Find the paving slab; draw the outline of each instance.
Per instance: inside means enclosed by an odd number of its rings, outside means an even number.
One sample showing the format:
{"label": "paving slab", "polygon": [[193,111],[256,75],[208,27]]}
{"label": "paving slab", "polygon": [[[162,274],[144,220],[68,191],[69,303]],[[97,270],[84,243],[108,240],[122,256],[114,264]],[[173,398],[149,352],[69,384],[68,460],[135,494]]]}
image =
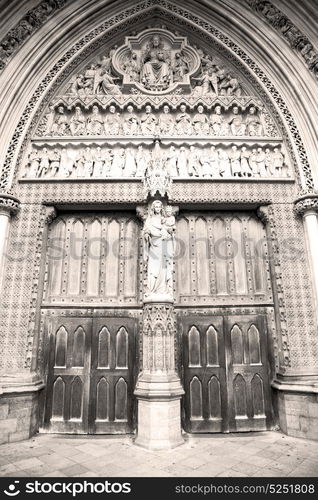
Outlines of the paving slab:
{"label": "paving slab", "polygon": [[318,477],[318,441],[311,441],[290,437],[276,431],[271,432],[203,435],[184,435],[185,441],[183,445],[173,450],[145,450],[134,445],[134,438],[130,436],[67,436],[47,434],[40,434],[30,440],[19,443],[0,445],[0,476],[17,477],[187,477],[296,477]]}

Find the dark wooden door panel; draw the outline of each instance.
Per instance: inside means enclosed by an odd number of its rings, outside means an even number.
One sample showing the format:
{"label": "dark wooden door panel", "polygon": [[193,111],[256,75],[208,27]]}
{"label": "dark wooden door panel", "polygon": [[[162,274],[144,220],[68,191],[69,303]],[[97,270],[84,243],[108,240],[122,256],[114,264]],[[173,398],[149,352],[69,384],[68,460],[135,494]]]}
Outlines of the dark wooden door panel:
{"label": "dark wooden door panel", "polygon": [[48,319],[47,327],[49,331],[50,338],[49,342],[50,348],[47,384],[47,398],[45,416],[45,427],[52,432],[79,433],[86,433],[88,429],[88,406],[91,336],[91,319],[83,318],[58,317],[53,319]]}
{"label": "dark wooden door panel", "polygon": [[183,365],[185,394],[184,399],[184,429],[189,432],[231,432],[240,431],[263,430],[270,428],[272,417],[267,349],[266,317],[262,315],[247,315],[245,316],[191,316],[180,318],[179,323],[182,330],[183,344]]}
{"label": "dark wooden door panel", "polygon": [[124,433],[132,431],[133,423],[133,400],[134,362],[136,323],[134,319],[123,317],[119,318],[95,318],[93,322],[93,330],[92,353],[90,401],[89,432],[94,434],[105,433]]}
{"label": "dark wooden door panel", "polygon": [[227,428],[227,422],[224,418],[227,413],[226,405],[227,401],[226,390],[227,386],[225,376],[225,353],[223,337],[223,317],[203,318],[205,319],[186,317],[180,323],[183,333],[183,349],[184,383],[185,394],[184,399],[185,410],[184,415],[184,428],[189,432],[225,432]]}
{"label": "dark wooden door panel", "polygon": [[265,430],[270,427],[272,417],[270,391],[269,364],[268,359],[266,315],[247,315],[245,316],[230,316],[225,319],[225,328],[228,339],[229,376],[228,377],[229,391],[233,393],[233,416],[230,427],[230,431]]}
{"label": "dark wooden door panel", "polygon": [[134,319],[125,317],[89,318],[61,316],[47,319],[47,326],[49,338],[49,354],[44,428],[51,432],[66,433],[126,433],[132,431],[134,419],[133,393],[136,323]]}

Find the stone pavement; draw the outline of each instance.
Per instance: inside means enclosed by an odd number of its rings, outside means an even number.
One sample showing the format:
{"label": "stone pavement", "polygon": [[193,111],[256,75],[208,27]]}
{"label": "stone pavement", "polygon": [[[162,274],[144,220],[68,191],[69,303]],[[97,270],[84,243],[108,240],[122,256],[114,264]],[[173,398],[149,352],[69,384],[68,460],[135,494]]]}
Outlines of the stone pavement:
{"label": "stone pavement", "polygon": [[163,477],[212,477],[259,476],[276,477],[299,476],[318,477],[318,442],[289,437],[279,432],[269,432],[221,435],[186,435],[184,445],[173,450],[165,451],[148,451],[134,445],[131,436],[67,436],[43,434],[23,442],[0,445],[0,476],[10,476],[105,477],[130,477],[134,476]]}

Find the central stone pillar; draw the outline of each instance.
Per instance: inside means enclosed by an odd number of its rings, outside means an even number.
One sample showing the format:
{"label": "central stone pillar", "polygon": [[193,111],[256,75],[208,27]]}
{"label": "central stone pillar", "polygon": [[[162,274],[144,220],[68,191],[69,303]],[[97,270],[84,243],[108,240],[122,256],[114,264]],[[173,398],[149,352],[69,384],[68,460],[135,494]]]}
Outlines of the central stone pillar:
{"label": "central stone pillar", "polygon": [[176,447],[184,442],[181,433],[181,398],[184,393],[180,380],[175,370],[175,339],[176,333],[174,308],[172,303],[158,303],[150,302],[144,304],[142,337],[143,341],[143,369],[138,379],[135,392],[138,400],[138,432],[135,443],[149,449],[164,449]]}
{"label": "central stone pillar", "polygon": [[147,267],[147,284],[145,293],[142,326],[142,370],[137,381],[135,392],[138,402],[138,431],[135,444],[150,449],[169,449],[180,445],[184,442],[181,433],[181,398],[184,393],[175,365],[176,327],[176,321],[173,300],[172,288],[173,235],[173,224],[169,227],[171,216],[165,217],[162,201],[157,201],[152,204],[159,213],[154,213],[152,208],[145,222],[143,235],[145,242],[145,259]]}

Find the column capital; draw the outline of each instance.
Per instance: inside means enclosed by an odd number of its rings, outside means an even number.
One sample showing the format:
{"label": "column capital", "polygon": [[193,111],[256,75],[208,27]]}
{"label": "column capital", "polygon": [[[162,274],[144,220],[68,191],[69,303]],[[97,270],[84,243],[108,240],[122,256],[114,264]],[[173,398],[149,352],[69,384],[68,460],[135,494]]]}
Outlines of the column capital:
{"label": "column capital", "polygon": [[270,222],[270,218],[269,207],[268,205],[260,206],[257,210],[257,215],[264,225],[265,226]]}
{"label": "column capital", "polygon": [[47,224],[50,225],[57,216],[58,215],[56,210],[55,207],[47,205],[46,207],[45,218]]}
{"label": "column capital", "polygon": [[294,203],[295,205],[295,212],[299,215],[305,216],[306,212],[313,211],[317,213],[318,213],[318,192],[309,192],[311,193],[307,193],[303,194],[296,199]]}
{"label": "column capital", "polygon": [[9,215],[14,215],[18,212],[20,207],[20,203],[19,200],[10,194],[0,192],[0,213],[6,213]]}

